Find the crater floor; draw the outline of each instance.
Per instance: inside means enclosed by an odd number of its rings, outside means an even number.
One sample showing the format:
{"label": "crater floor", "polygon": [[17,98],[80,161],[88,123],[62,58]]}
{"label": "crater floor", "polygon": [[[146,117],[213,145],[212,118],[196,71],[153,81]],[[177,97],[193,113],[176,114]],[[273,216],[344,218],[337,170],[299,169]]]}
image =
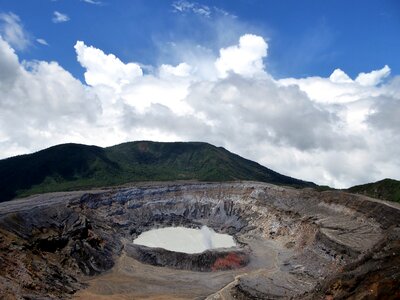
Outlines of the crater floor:
{"label": "crater floor", "polygon": [[[400,207],[395,204],[337,191],[318,192],[312,189],[299,190],[254,182],[230,183],[158,183],[93,191],[46,194],[0,204],[0,299],[15,296],[33,299],[43,297],[56,298],[101,299],[308,299],[334,298],[373,299],[377,298],[394,299],[400,296]],[[232,248],[216,249],[194,254],[160,251],[133,244],[133,240],[150,229],[172,227],[194,228],[211,227],[216,233],[232,235],[240,249]]]}

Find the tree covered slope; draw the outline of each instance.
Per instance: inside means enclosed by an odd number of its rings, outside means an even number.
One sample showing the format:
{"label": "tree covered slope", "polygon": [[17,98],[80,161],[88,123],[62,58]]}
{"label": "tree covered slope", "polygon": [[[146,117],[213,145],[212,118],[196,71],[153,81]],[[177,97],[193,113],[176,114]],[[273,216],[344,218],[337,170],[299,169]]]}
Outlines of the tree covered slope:
{"label": "tree covered slope", "polygon": [[230,152],[223,148],[200,142],[182,142],[168,143],[141,141],[126,143],[106,148],[76,144],[64,144],[56,146],[31,154],[0,160],[0,202],[23,196],[39,193],[70,190],[103,186],[109,186],[138,181],[161,181],[184,180],[217,181],[252,180],[297,187],[315,187],[315,183],[307,182],[282,175],[258,164]]}
{"label": "tree covered slope", "polygon": [[348,189],[349,192],[367,195],[367,196],[384,200],[392,201],[400,203],[400,181],[395,180],[391,179],[385,179],[377,182],[360,185],[355,186]]}

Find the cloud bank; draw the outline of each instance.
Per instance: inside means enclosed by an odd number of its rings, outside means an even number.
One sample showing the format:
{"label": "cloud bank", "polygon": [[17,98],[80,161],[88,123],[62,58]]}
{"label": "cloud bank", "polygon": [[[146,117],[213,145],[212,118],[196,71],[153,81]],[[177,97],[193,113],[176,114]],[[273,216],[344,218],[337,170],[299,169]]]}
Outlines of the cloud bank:
{"label": "cloud bank", "polygon": [[384,65],[381,69],[361,73],[354,79],[338,68],[328,77],[289,78],[277,79],[270,75],[264,64],[268,54],[268,43],[261,36],[245,34],[235,44],[221,49],[204,60],[183,61],[177,65],[161,64],[150,72],[144,72],[139,62],[123,62],[115,56],[78,40],[75,45],[77,60],[85,70],[85,83],[80,82],[55,62],[20,62],[11,45],[4,38],[0,39],[0,153],[2,157],[29,152],[62,142],[74,142],[106,146],[122,142],[142,139],[164,141],[207,141],[259,162],[281,173],[323,184],[340,187],[381,179],[385,177],[400,178],[400,159],[398,155],[400,142],[400,77],[390,77],[390,68]]}

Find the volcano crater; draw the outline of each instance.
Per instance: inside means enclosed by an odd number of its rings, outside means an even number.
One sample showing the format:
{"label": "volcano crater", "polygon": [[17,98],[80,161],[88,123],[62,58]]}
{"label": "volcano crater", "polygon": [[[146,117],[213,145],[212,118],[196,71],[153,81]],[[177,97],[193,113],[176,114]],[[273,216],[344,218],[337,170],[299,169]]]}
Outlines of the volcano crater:
{"label": "volcano crater", "polygon": [[[399,260],[399,210],[397,206],[365,197],[336,191],[319,192],[312,189],[295,189],[254,182],[230,183],[176,183],[152,184],[86,192],[57,193],[37,196],[19,201],[17,210],[12,201],[0,207],[0,223],[3,234],[1,245],[7,252],[2,259],[3,264],[8,266],[9,285],[22,295],[49,295],[63,299],[68,295],[83,299],[95,299],[117,295],[135,299],[165,297],[169,299],[268,299],[285,298],[310,299],[330,295],[345,295],[364,291],[371,283],[368,276],[382,276],[382,272],[396,272],[389,268]],[[237,247],[209,249],[199,253],[186,253],[132,243],[144,232],[169,227],[201,228],[207,226],[216,232],[233,236]],[[381,293],[395,292],[395,285],[384,281],[377,288],[375,279],[375,291]],[[358,281],[357,285],[349,279],[350,272]],[[21,262],[17,265],[12,264],[16,257]],[[22,246],[28,254],[20,255]]]}

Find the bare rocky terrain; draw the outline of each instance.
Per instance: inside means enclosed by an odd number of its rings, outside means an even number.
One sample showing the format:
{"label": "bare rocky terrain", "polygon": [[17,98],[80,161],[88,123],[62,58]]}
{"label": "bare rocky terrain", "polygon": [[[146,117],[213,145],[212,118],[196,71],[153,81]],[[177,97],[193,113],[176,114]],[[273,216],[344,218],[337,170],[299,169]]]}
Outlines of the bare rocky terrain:
{"label": "bare rocky terrain", "polygon": [[[318,192],[311,188],[299,189],[281,187],[258,182],[204,183],[187,182],[183,183],[155,183],[100,190],[53,193],[0,203],[0,299],[7,299],[227,299],[400,299],[400,205],[338,191]],[[150,229],[171,226],[181,226],[197,228],[206,225],[218,232],[232,234],[241,249],[226,249],[219,253],[211,251],[207,254],[181,257],[175,253],[172,260],[169,252],[150,250],[138,253],[132,246],[132,241],[141,233]],[[210,267],[205,269],[198,268],[203,260]],[[241,263],[239,257],[244,250],[247,255]]]}

